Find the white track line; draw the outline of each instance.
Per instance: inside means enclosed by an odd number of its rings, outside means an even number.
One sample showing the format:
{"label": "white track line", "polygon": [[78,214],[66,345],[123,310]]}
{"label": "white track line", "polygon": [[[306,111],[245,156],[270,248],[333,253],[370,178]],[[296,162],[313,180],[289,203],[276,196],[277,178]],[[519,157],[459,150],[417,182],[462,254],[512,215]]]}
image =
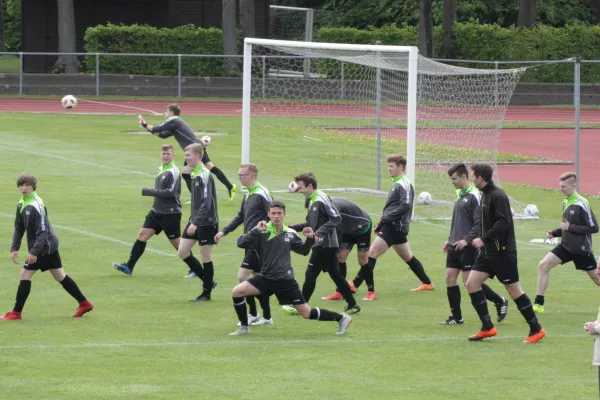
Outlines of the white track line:
{"label": "white track line", "polygon": [[[228,340],[206,341],[162,342],[150,342],[92,343],[70,344],[40,344],[12,345],[0,346],[0,350],[43,350],[66,349],[97,348],[115,348],[119,349],[126,348],[162,347],[209,346],[219,346],[223,345],[227,346],[236,345],[246,346],[251,345],[281,345],[285,346],[297,344],[363,344],[396,343],[433,342],[458,341],[466,342],[466,336],[454,337],[415,337],[380,339],[306,339],[272,340],[252,340],[252,335],[246,340],[234,339]],[[583,334],[577,335],[549,335],[548,338],[589,340],[589,337]],[[502,336],[489,339],[488,342],[500,340],[523,340],[526,334],[519,336]]]}
{"label": "white track line", "polygon": [[79,99],[79,101],[84,102],[94,103],[95,104],[106,105],[114,107],[119,107],[148,112],[152,114],[152,115],[159,116],[163,115],[163,114],[155,112],[155,111],[143,108],[116,104],[106,102],[96,101],[84,99]]}

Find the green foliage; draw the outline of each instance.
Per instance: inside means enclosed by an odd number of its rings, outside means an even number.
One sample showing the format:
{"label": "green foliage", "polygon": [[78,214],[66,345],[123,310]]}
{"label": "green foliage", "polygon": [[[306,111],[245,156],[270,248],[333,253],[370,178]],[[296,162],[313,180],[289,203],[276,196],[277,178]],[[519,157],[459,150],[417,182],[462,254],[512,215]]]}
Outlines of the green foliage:
{"label": "green foliage", "polygon": [[6,51],[11,52],[16,52],[21,51],[21,0],[4,0],[3,4],[4,8],[4,35]]}
{"label": "green foliage", "polygon": [[[142,25],[133,25],[129,26],[109,24],[88,28],[85,34],[85,50],[89,53],[129,53],[162,54],[223,54],[223,46],[222,31],[215,28],[204,29],[189,25],[172,29],[166,28],[158,28]],[[100,70],[104,73],[121,73],[143,75],[157,75],[168,76],[177,75],[178,67],[178,61],[176,57],[139,57],[117,56],[101,56],[100,61]],[[219,76],[223,74],[221,58],[184,58],[182,62],[182,75],[187,76]],[[95,70],[96,59],[94,55],[85,56],[85,64],[88,70]]]}
{"label": "green foliage", "polygon": [[[498,25],[482,24],[476,21],[455,24],[454,31],[458,58],[468,60],[497,61],[561,60],[581,55],[583,59],[593,60],[600,59],[600,26],[571,25],[561,28],[539,25],[532,29],[520,30],[515,27],[503,28]],[[315,36],[315,41],[328,42],[373,44],[378,40],[387,45],[418,45],[418,28],[411,26],[387,26],[380,28],[370,27],[364,30],[353,28],[321,28]],[[560,82],[573,82],[573,64],[567,63],[542,66],[530,69],[524,76],[525,81],[545,83]],[[582,64],[582,83],[595,83],[600,81],[600,68],[594,64]],[[438,26],[434,30],[435,54],[440,54],[442,29]],[[493,64],[485,65],[477,64],[468,66],[479,68],[494,68]]]}

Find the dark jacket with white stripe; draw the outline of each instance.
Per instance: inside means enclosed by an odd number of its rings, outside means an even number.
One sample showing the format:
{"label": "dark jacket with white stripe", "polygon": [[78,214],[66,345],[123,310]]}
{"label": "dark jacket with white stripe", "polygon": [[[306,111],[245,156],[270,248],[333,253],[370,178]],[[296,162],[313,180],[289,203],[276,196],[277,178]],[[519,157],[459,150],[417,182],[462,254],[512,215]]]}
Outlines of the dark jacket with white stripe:
{"label": "dark jacket with white stripe", "polygon": [[38,256],[46,255],[57,251],[59,242],[57,237],[49,221],[46,209],[41,198],[34,191],[29,195],[21,199],[17,206],[13,237],[12,241],[11,252],[20,250],[23,235],[27,232],[27,242],[29,255]]}
{"label": "dark jacket with white stripe", "polygon": [[289,227],[297,232],[301,231],[306,227],[311,227],[320,240],[315,246],[319,246],[325,248],[337,248],[340,246],[342,230],[342,219],[339,212],[327,194],[320,190],[315,190],[308,198],[308,212],[305,223],[290,225]]}
{"label": "dark jacket with white stripe", "polygon": [[219,220],[218,218],[217,201],[214,180],[209,170],[202,164],[200,164],[192,170],[191,177],[191,209],[190,222],[197,226],[209,226],[218,224]]}
{"label": "dark jacket with white stripe", "polygon": [[155,189],[145,188],[142,189],[142,195],[154,197],[152,209],[155,213],[162,214],[178,214],[182,212],[182,208],[180,199],[181,191],[181,181],[180,172],[173,161],[170,163],[159,167],[159,172],[155,179]]}
{"label": "dark jacket with white stripe", "polygon": [[599,227],[594,214],[587,200],[576,192],[566,197],[563,203],[563,219],[570,223],[568,230],[563,231],[560,228],[552,231],[553,237],[562,237],[561,242],[571,254],[592,254],[592,240],[591,235],[599,231]]}
{"label": "dark jacket with white stripe", "polygon": [[381,218],[381,223],[389,223],[395,225],[402,233],[408,233],[412,216],[412,212],[414,200],[414,189],[412,185],[405,174],[401,176],[393,178],[394,183],[390,191],[389,191],[387,200],[385,204]]}
{"label": "dark jacket with white stripe", "polygon": [[356,236],[364,233],[371,228],[371,220],[369,214],[354,203],[346,198],[332,197],[331,200],[341,215],[342,221],[342,231],[343,235]]}
{"label": "dark jacket with white stripe", "polygon": [[454,205],[449,240],[450,245],[456,242],[464,239],[470,246],[472,241],[479,236],[481,225],[480,205],[481,193],[471,185],[462,195],[460,190],[457,191],[459,196]]}
{"label": "dark jacket with white stripe", "polygon": [[182,149],[193,143],[200,143],[205,148],[204,142],[197,138],[192,129],[184,120],[177,116],[166,119],[161,125],[153,126],[151,133],[162,138],[167,138],[173,136]]}
{"label": "dark jacket with white stripe", "polygon": [[269,191],[259,183],[256,183],[252,188],[244,188],[244,195],[241,206],[239,211],[232,221],[222,230],[225,235],[233,231],[243,223],[244,227],[244,233],[246,233],[255,227],[261,221],[268,221],[268,213],[270,204],[272,203],[273,199]]}

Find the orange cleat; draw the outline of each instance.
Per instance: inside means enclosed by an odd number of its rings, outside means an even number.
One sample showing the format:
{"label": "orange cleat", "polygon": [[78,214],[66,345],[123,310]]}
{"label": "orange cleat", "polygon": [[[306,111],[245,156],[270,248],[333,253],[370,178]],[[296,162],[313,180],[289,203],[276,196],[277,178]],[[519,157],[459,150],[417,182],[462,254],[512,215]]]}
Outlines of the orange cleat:
{"label": "orange cleat", "polygon": [[495,327],[491,329],[486,331],[481,330],[475,334],[469,337],[468,338],[469,341],[480,341],[486,338],[490,338],[497,335],[497,331]]}
{"label": "orange cleat", "polygon": [[356,293],[357,291],[357,289],[352,280],[347,280],[349,286],[351,291],[353,292],[351,293]]}
{"label": "orange cleat", "polygon": [[331,295],[326,297],[322,297],[321,300],[332,301],[338,301],[343,299],[343,296],[338,292],[333,292],[335,293]]}
{"label": "orange cleat", "polygon": [[369,291],[365,296],[363,299],[364,300],[375,300],[377,297],[375,292],[373,291]]}
{"label": "orange cleat", "polygon": [[542,328],[539,332],[532,334],[531,334],[522,342],[525,343],[536,343],[543,339],[546,335],[546,333],[544,329]]}
{"label": "orange cleat", "polygon": [[414,289],[411,289],[412,292],[425,291],[434,290],[434,288],[433,284],[421,284],[420,286]]}
{"label": "orange cleat", "polygon": [[92,311],[94,307],[93,307],[92,303],[87,300],[81,302],[75,313],[74,315],[73,313],[73,318],[78,318],[82,317],[85,313]]}
{"label": "orange cleat", "polygon": [[0,320],[22,320],[22,317],[21,312],[9,311],[11,312],[8,312],[3,316],[0,317]]}

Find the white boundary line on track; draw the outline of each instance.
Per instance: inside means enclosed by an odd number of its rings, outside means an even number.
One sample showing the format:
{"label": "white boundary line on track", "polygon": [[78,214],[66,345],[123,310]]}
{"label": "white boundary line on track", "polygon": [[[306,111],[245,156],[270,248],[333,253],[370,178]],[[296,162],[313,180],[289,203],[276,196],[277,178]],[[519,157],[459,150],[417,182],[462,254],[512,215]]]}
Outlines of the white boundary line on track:
{"label": "white boundary line on track", "polygon": [[[126,348],[169,347],[202,346],[239,345],[243,346],[252,345],[283,345],[285,346],[297,344],[357,344],[400,343],[429,342],[461,341],[466,342],[466,336],[459,337],[410,337],[406,338],[374,339],[310,339],[268,340],[253,340],[250,338],[247,340],[233,339],[229,340],[203,341],[161,342],[148,342],[94,343],[68,344],[38,344],[16,345],[0,346],[0,351],[5,350],[43,350],[66,349],[97,348],[114,348],[121,349]],[[491,338],[486,341],[489,343],[498,340],[524,340],[525,334],[521,336],[510,335]],[[550,335],[549,338],[568,339],[588,339],[588,336],[584,335],[564,334],[566,335]]]}

